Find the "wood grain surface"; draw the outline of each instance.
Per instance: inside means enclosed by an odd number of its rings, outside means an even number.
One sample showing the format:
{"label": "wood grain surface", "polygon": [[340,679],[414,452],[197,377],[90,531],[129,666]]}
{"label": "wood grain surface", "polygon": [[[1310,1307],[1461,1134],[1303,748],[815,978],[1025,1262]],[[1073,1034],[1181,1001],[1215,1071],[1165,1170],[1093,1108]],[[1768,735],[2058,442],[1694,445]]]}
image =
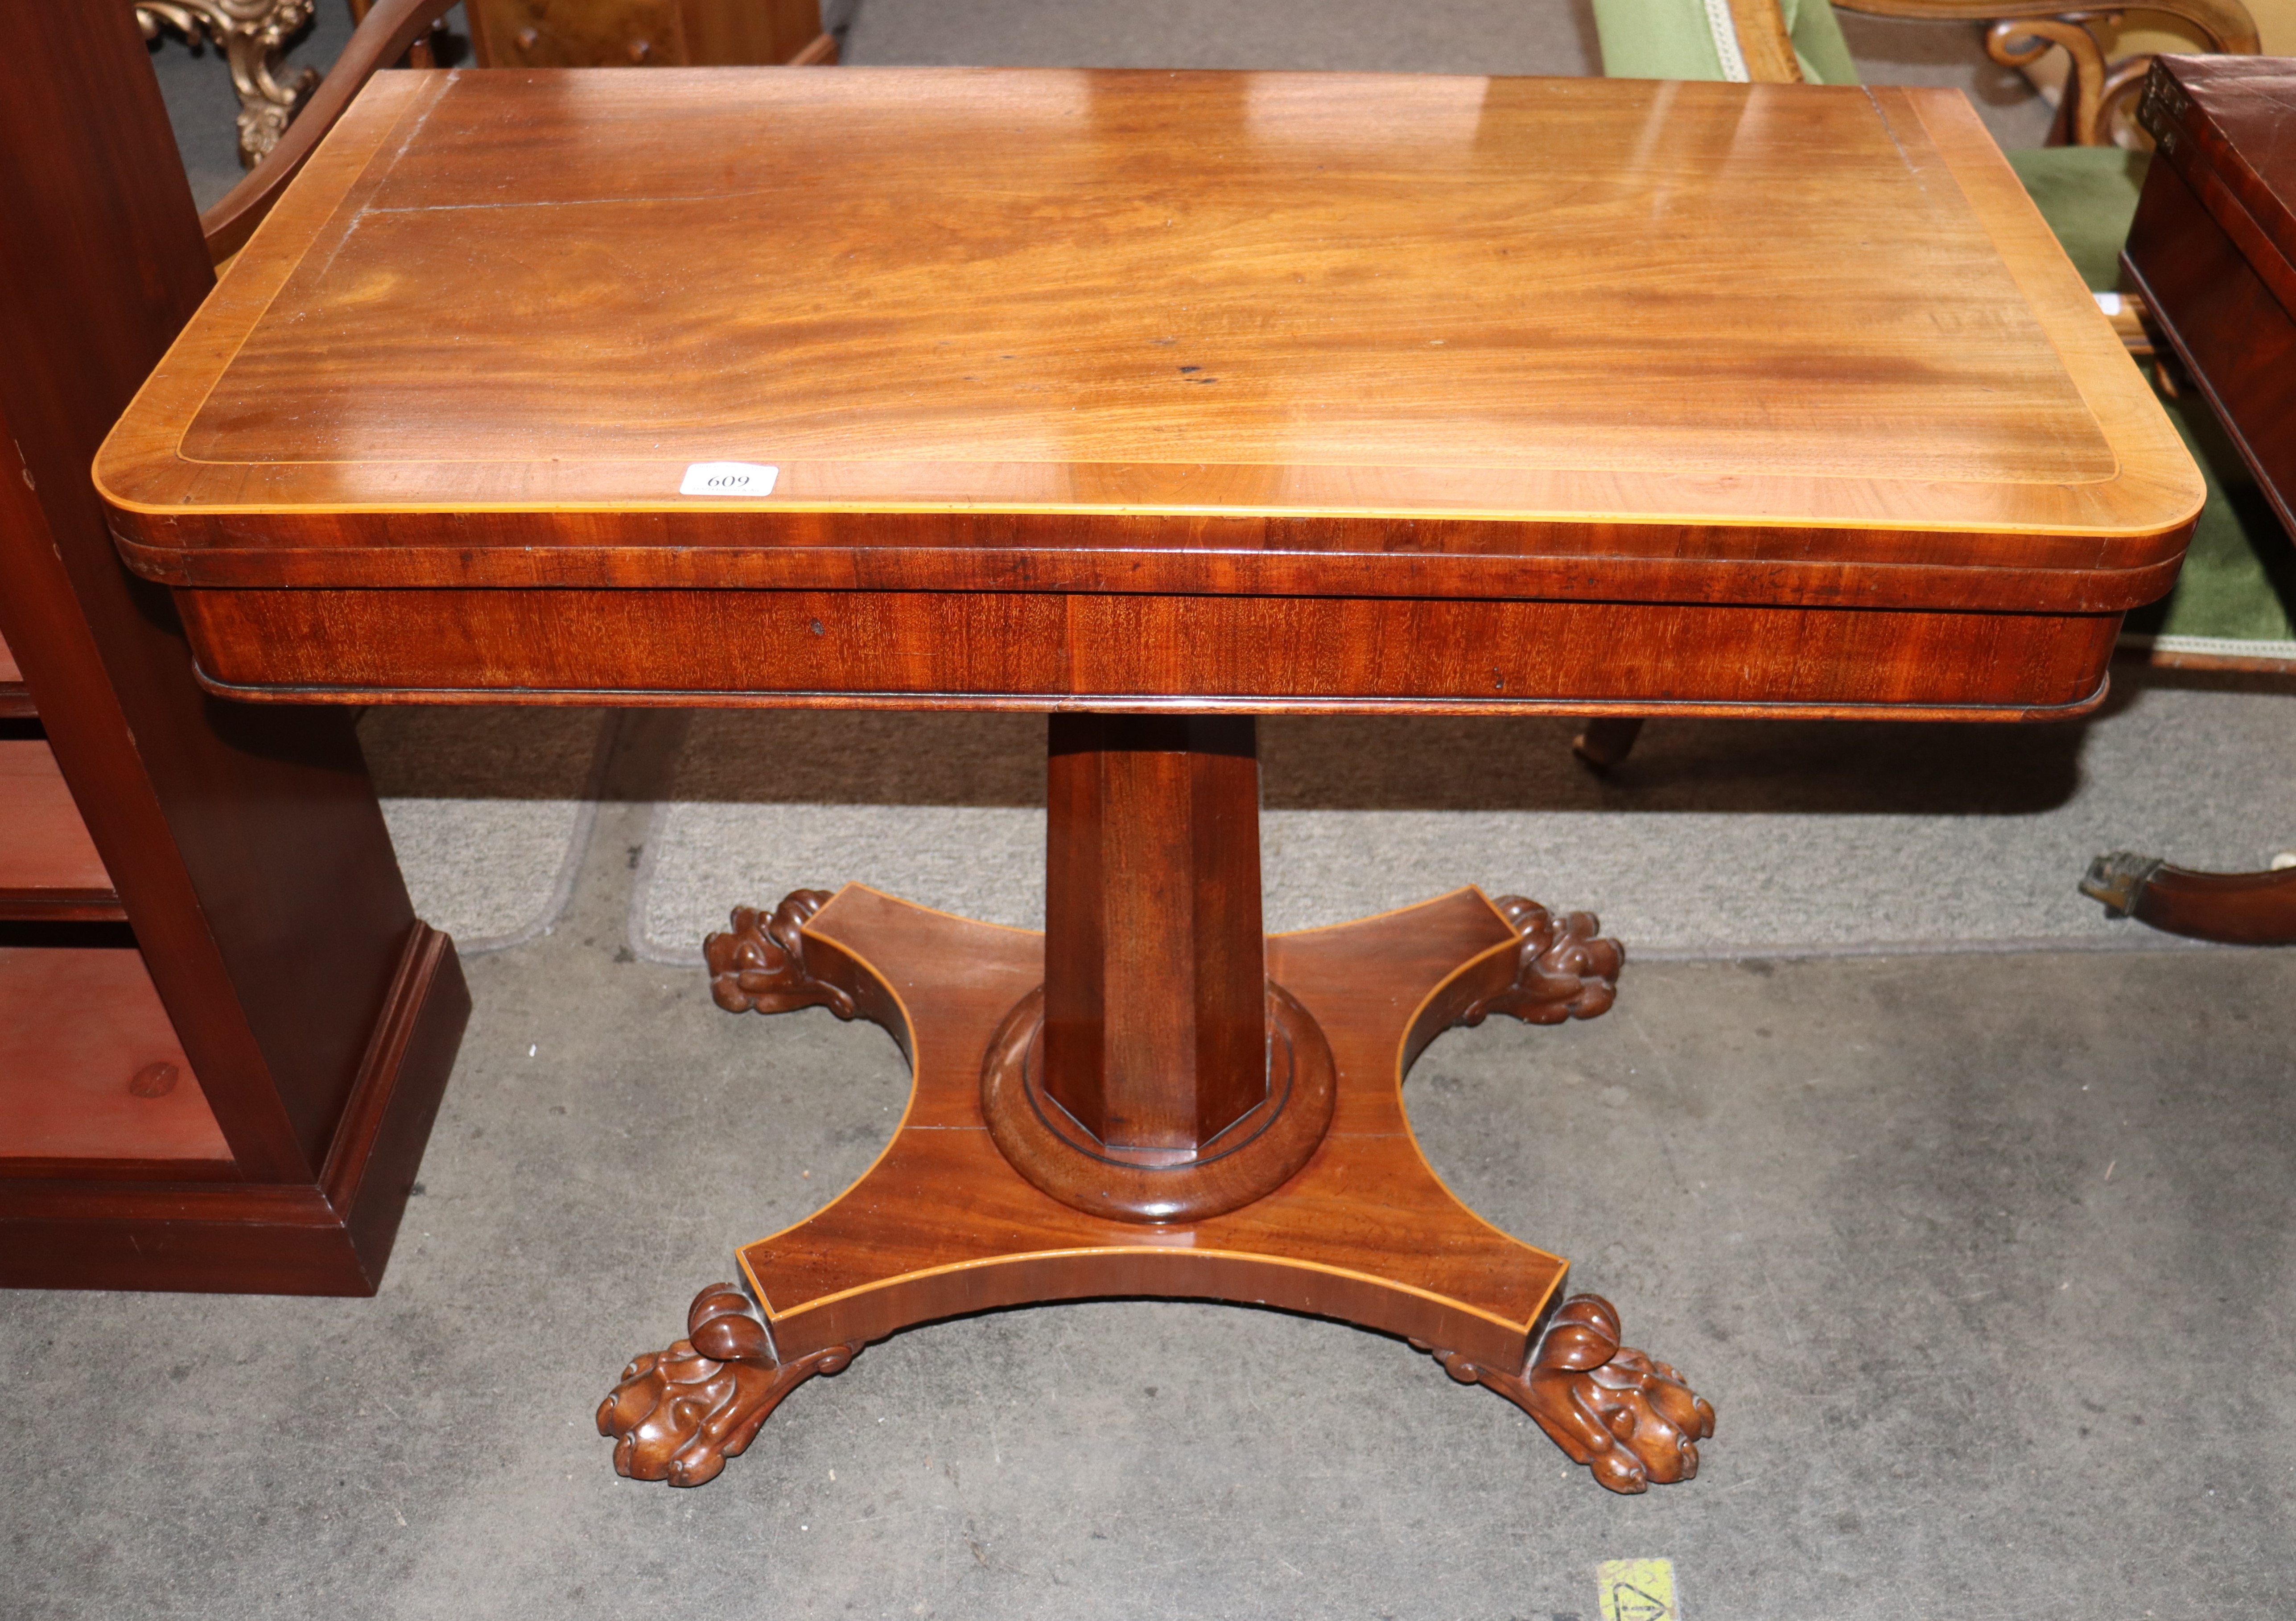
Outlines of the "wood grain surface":
{"label": "wood grain surface", "polygon": [[1501,1368],[1522,1367],[1535,1323],[1563,1278],[1565,1263],[1501,1233],[1458,1204],[1422,1158],[1401,1106],[1400,1077],[1424,1045],[1472,1006],[1513,982],[1522,942],[1507,921],[1472,888],[1383,917],[1267,941],[1268,970],[1323,1026],[1341,1076],[1332,1124],[1311,1160],[1276,1192],[1233,1214],[1160,1227],[1096,1217],[1071,1209],[1023,1181],[1000,1154],[980,1116],[980,1055],[999,1021],[1043,977],[1043,936],[939,914],[850,884],[805,925],[808,969],[846,987],[861,1014],[888,1027],[909,1053],[916,1079],[898,1134],[863,1179],[819,1214],[740,1253],[783,1358],[875,1339],[911,1323],[992,1306],[1105,1295],[1182,1296],[1275,1304],[1403,1333]]}
{"label": "wood grain surface", "polygon": [[464,12],[474,65],[481,68],[603,67],[835,63],[838,42],[821,29],[820,6],[813,0],[590,0],[576,6],[547,0],[471,0]]}
{"label": "wood grain surface", "polygon": [[126,913],[47,743],[41,739],[0,739],[0,919],[125,921]]}
{"label": "wood grain surface", "polygon": [[1261,904],[1256,725],[1250,719],[1142,718],[1085,715],[1055,716],[1050,725],[1047,800],[1046,970],[1041,1060],[1042,1091],[1107,1151],[1190,1160],[1270,1095]]}
{"label": "wood grain surface", "polygon": [[[2158,594],[2201,500],[2201,484],[2155,403],[1964,102],[1946,91],[1382,76],[906,70],[384,74],[369,86],[200,313],[104,447],[97,474],[135,566],[172,584],[208,585],[655,585],[1519,595],[1769,603],[1874,588],[1898,604],[2114,612]],[[724,459],[776,466],[773,494],[743,501],[676,493],[687,464]]]}
{"label": "wood grain surface", "polygon": [[2156,61],[2145,90],[2141,116],[2161,139],[2160,160],[2148,173],[2122,259],[2128,276],[2147,299],[2165,335],[2256,478],[2284,528],[2296,535],[2296,62],[2248,58],[2233,72],[2226,59],[2169,57]]}
{"label": "wood grain surface", "polygon": [[172,1176],[227,1175],[232,1155],[139,953],[132,947],[0,946],[0,1176],[55,1170],[67,1161],[94,1162],[72,1167],[81,1175],[149,1172],[156,1161]]}
{"label": "wood grain surface", "polygon": [[2125,913],[2165,932],[2239,945],[2279,946],[2296,944],[2296,868],[2234,873],[2206,872],[2161,863],[2147,874]]}
{"label": "wood grain surface", "polygon": [[2269,253],[2252,253],[2256,259],[2276,258],[2283,279],[2296,258],[2296,61],[2285,57],[2170,55],[2156,59],[2147,76],[2138,116],[2172,166],[2191,177],[2203,171],[2220,185]]}
{"label": "wood grain surface", "polygon": [[[405,944],[340,1122],[313,1183],[251,1182],[232,1160],[127,1158],[117,1138],[94,1159],[44,1155],[0,1162],[0,1287],[194,1290],[238,1293],[371,1295],[377,1291],[470,1010],[469,994],[449,939],[419,922]],[[37,1075],[82,1037],[82,1026],[28,1019],[0,1027],[0,1055],[13,1074]],[[182,1109],[198,1092],[187,1072],[157,1101]],[[126,1025],[117,996],[100,1006],[101,1016]],[[68,982],[56,1000],[78,995]]]}
{"label": "wood grain surface", "polygon": [[0,719],[30,717],[37,712],[21,673],[4,640],[0,640]]}
{"label": "wood grain surface", "polygon": [[482,700],[844,707],[1531,713],[1604,711],[1945,719],[2046,719],[2083,713],[2101,700],[2120,613],[2017,614],[1594,602],[1125,594],[1104,593],[592,590],[233,590],[177,592],[209,689],[234,698],[332,702]]}

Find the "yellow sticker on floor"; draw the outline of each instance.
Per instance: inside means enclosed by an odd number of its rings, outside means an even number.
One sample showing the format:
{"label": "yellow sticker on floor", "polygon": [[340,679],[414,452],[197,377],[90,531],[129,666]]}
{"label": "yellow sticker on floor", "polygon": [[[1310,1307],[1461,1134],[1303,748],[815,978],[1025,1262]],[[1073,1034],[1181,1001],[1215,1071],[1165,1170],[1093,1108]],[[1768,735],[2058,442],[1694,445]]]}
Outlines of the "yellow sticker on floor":
{"label": "yellow sticker on floor", "polygon": [[1596,1569],[1601,1621],[1682,1621],[1676,1593],[1674,1568],[1669,1559],[1644,1559],[1599,1562]]}

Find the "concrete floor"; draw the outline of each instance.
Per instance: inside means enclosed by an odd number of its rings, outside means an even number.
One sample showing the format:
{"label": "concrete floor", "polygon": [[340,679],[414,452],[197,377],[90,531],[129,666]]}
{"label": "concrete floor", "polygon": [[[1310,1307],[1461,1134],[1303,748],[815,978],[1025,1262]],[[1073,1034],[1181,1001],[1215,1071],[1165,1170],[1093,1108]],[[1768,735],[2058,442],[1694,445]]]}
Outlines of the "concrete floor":
{"label": "concrete floor", "polygon": [[1670,1558],[1689,1621],[1941,1617],[2046,1621],[2268,1614],[2296,1577],[2296,1101],[2289,1059],[2296,954],[2220,950],[1631,965],[1613,1014],[1556,1030],[1496,1022],[1439,1041],[1411,1080],[1414,1126],[1454,1189],[1501,1226],[1574,1258],[1574,1283],[1618,1301],[1632,1340],[1679,1364],[1721,1414],[1700,1479],[1628,1500],[1603,1493],[1511,1407],[1384,1337],[1267,1312],[1183,1303],[1108,1302],[1002,1314],[908,1331],[800,1390],[716,1483],[688,1493],[617,1479],[590,1415],[627,1355],[671,1339],[696,1288],[729,1273],[731,1248],[805,1214],[865,1166],[898,1117],[905,1071],[889,1039],[816,1010],[769,1020],[717,1012],[698,973],[634,961],[619,945],[644,815],[603,810],[569,913],[552,936],[472,962],[477,1011],[381,1298],[342,1301],[18,1292],[0,1296],[0,1356],[15,1390],[0,1446],[0,1617],[569,1617],[655,1616],[1589,1617],[1598,1560]]}

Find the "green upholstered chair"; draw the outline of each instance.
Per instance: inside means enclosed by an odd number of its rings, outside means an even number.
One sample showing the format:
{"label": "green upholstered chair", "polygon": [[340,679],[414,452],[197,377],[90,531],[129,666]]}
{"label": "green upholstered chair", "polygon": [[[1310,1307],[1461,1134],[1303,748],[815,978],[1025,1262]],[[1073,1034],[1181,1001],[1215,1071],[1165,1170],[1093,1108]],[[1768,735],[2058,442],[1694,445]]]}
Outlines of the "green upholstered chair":
{"label": "green upholstered chair", "polygon": [[[2006,154],[2038,208],[2093,290],[2112,292],[2119,282],[2118,255],[2135,210],[2148,156],[2113,145],[2112,137],[2151,61],[2148,55],[2109,63],[2086,21],[2100,13],[2068,12],[2055,0],[1844,0],[1841,9],[1901,19],[1986,21],[1988,53],[2005,65],[2026,66],[2053,47],[2064,46],[2072,62],[2058,130],[2065,143]],[[1859,78],[1833,6],[1821,0],[1595,0],[1593,6],[1607,77],[1857,85]],[[2252,53],[2259,48],[2255,23],[2237,0],[2163,0],[2155,7],[2189,22],[2218,53]]]}
{"label": "green upholstered chair", "polygon": [[[2136,301],[2119,297],[2119,254],[2134,215],[2149,155],[2112,143],[2151,61],[2148,55],[2109,62],[2087,23],[2101,13],[2067,12],[2046,0],[1842,0],[1841,9],[1901,19],[1986,22],[1988,54],[2005,65],[2024,67],[2054,46],[2064,46],[2072,64],[2055,133],[2069,143],[2005,154],[2067,255],[2137,355],[2152,352]],[[2296,603],[2296,556],[2244,467],[2200,401],[2173,398],[2164,401],[2207,477],[2210,493],[2176,594],[2130,618],[2128,629],[2167,663],[2179,660],[2178,647],[2214,643],[2196,657],[2276,669],[2296,667],[2296,629],[2286,604]],[[1833,6],[1821,0],[1593,0],[1606,77],[1856,85],[1859,77]],[[2148,7],[2184,19],[2222,53],[2256,53],[2258,29],[2239,0],[2165,0]],[[1574,747],[1598,771],[1624,760],[1641,722],[1620,718],[1592,722]],[[2243,659],[2234,643],[2255,650]]]}
{"label": "green upholstered chair", "polygon": [[1734,7],[1726,0],[1595,0],[1594,8],[1605,77],[1628,78],[1791,82],[1854,85],[1859,82],[1851,55],[1830,6],[1822,0],[1758,0]]}

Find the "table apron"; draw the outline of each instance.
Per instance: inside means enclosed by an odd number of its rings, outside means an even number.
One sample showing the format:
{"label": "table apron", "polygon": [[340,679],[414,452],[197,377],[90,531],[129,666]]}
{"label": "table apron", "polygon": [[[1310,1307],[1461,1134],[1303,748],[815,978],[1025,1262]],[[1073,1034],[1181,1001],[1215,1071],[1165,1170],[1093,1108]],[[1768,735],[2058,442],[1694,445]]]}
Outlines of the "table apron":
{"label": "table apron", "polygon": [[708,706],[1312,710],[1331,708],[1815,715],[1887,710],[1898,717],[2038,718],[2082,712],[2101,698],[2120,614],[2035,614],[1565,601],[619,588],[616,589],[187,589],[175,593],[207,684],[226,696],[291,701],[673,702]]}

